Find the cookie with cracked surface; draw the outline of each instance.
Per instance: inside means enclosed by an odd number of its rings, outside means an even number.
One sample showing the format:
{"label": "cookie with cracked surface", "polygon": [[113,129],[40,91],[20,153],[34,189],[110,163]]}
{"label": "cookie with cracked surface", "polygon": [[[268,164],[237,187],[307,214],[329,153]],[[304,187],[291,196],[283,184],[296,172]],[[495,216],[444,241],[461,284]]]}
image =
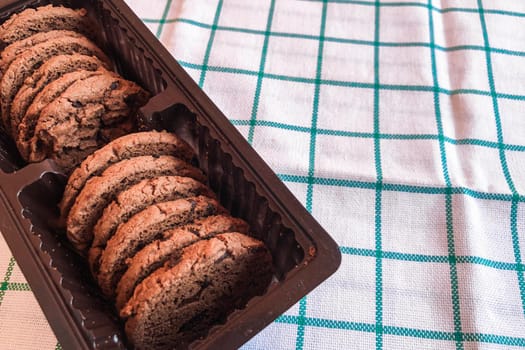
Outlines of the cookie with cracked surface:
{"label": "cookie with cracked surface", "polygon": [[133,216],[125,223],[121,225],[109,240],[101,256],[97,281],[105,296],[114,297],[117,284],[126,269],[126,261],[134,256],[137,251],[162,235],[163,232],[177,226],[192,222],[197,219],[208,216],[225,213],[225,209],[214,199],[202,196],[198,196],[154,204]]}
{"label": "cookie with cracked surface", "polygon": [[68,174],[84,160],[88,156],[101,147],[100,144],[105,144],[124,135],[132,133],[136,131],[136,123],[134,119],[130,118],[123,121],[100,130],[98,136],[97,142],[86,142],[81,146],[77,148],[64,148],[63,151],[57,154],[52,154],[49,158],[54,160],[57,165],[61,168],[64,174]]}
{"label": "cookie with cracked surface", "polygon": [[0,41],[4,46],[26,38],[40,32],[47,32],[55,30],[66,30],[83,33],[88,36],[94,37],[96,32],[94,23],[88,18],[86,9],[72,9],[67,7],[47,5],[39,7],[35,9],[30,8],[13,15],[0,26]]}
{"label": "cookie with cracked surface", "polygon": [[61,201],[59,205],[62,218],[64,222],[78,194],[91,177],[99,175],[109,166],[122,160],[140,156],[154,156],[171,155],[191,163],[195,156],[193,149],[184,141],[172,133],[167,132],[149,131],[145,132],[139,132],[123,136],[107,144],[86,158],[72,173],[69,178]]}
{"label": "cookie with cracked surface", "polygon": [[129,159],[123,160],[108,167],[100,176],[92,177],[86,184],[75,200],[67,219],[67,236],[77,250],[84,252],[90,247],[93,239],[93,227],[101,216],[105,207],[123,190],[145,179],[159,176],[172,175],[191,177],[201,182],[205,182],[205,177],[200,170],[177,158],[170,156],[155,157],[151,156],[140,156]]}
{"label": "cookie with cracked surface", "polygon": [[204,335],[212,325],[223,322],[234,309],[244,307],[251,297],[264,293],[272,278],[272,260],[269,252],[263,243],[240,233],[228,233],[218,235],[208,240],[199,241],[184,249],[181,258],[168,262],[145,279],[136,288],[134,294],[119,314],[126,319],[125,330],[129,340],[137,349],[173,349],[186,348],[190,342]]}
{"label": "cookie with cracked surface", "polygon": [[161,238],[152,242],[147,245],[133,256],[128,263],[128,267],[118,284],[116,290],[116,302],[117,310],[120,310],[127,302],[133,294],[135,287],[146,277],[169,260],[178,259],[184,248],[202,239],[207,239],[222,233],[233,232],[248,233],[249,227],[244,220],[226,215],[217,215],[207,217],[203,219],[196,220],[192,223],[169,230],[163,233]]}
{"label": "cookie with cracked surface", "polygon": [[107,74],[115,74],[101,68],[96,71],[91,71],[81,70],[65,74],[61,77],[51,82],[40,92],[36,96],[28,107],[26,112],[18,126],[17,135],[15,139],[18,149],[23,158],[27,161],[29,160],[30,148],[30,142],[34,134],[35,127],[41,112],[44,108],[57,98],[70,86],[74,83],[96,75]]}
{"label": "cookie with cracked surface", "polygon": [[11,123],[11,129],[13,133],[13,137],[16,138],[18,131],[18,126],[35,96],[51,82],[70,72],[82,70],[91,71],[95,71],[101,67],[109,69],[107,65],[94,56],[75,54],[71,55],[61,55],[53,57],[39,68],[29,77],[24,82],[24,83],[15,96],[12,103],[10,119]]}
{"label": "cookie with cracked surface", "polygon": [[2,75],[12,62],[23,53],[36,45],[57,37],[77,37],[75,38],[83,37],[83,35],[77,32],[61,30],[55,30],[57,31],[44,32],[38,33],[19,41],[16,41],[9,45],[1,52],[0,57],[0,71]]}
{"label": "cookie with cracked surface", "polygon": [[[36,124],[33,137],[30,141],[30,147],[29,162],[37,162],[49,157],[60,159],[60,155],[67,150],[70,154],[76,150],[82,154],[86,148],[97,148],[111,141],[102,137],[106,129],[110,129],[116,124],[134,120],[136,110],[147,102],[149,94],[136,84],[114,75],[103,74],[93,76],[81,81],[74,83],[69,87],[57,98],[42,110]],[[79,164],[68,164],[67,172]]]}
{"label": "cookie with cracked surface", "polygon": [[85,37],[58,37],[41,43],[24,52],[12,62],[6,70],[0,82],[0,93],[1,113],[4,127],[11,135],[11,124],[8,119],[10,115],[11,104],[16,94],[27,78],[47,60],[56,55],[77,53],[91,56],[95,56],[110,66],[111,63],[109,59],[95,44]]}
{"label": "cookie with cracked surface", "polygon": [[177,199],[202,195],[215,199],[215,194],[204,184],[188,177],[172,176],[162,176],[160,177],[146,179],[132,186],[118,194],[116,198],[106,207],[93,229],[93,242],[88,255],[91,271],[95,277],[98,272],[98,264],[99,258],[107,242],[114,233],[119,225],[127,221],[130,217],[149,206],[158,203]]}

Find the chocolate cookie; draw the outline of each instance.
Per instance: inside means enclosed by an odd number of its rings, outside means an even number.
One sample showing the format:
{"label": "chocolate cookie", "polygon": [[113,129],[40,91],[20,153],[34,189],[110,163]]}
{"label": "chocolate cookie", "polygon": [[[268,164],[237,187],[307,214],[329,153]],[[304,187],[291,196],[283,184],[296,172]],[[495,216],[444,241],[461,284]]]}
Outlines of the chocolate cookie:
{"label": "chocolate cookie", "polygon": [[97,280],[102,292],[107,296],[112,298],[115,294],[115,289],[120,278],[126,270],[126,260],[133,257],[138,250],[161,236],[163,232],[174,227],[191,222],[196,219],[226,212],[216,200],[202,196],[198,196],[155,204],[134,215],[125,223],[121,225],[107,243],[106,247],[101,256]]}
{"label": "chocolate cookie", "polygon": [[61,55],[53,57],[45,63],[29,77],[25,80],[12,102],[10,119],[11,121],[11,129],[13,133],[13,137],[16,138],[18,133],[18,126],[25,114],[29,106],[33,101],[36,95],[51,82],[70,72],[81,70],[94,71],[101,67],[109,69],[107,65],[94,56],[89,56],[77,54],[70,55]]}
{"label": "chocolate cookie", "polygon": [[79,38],[84,36],[77,32],[61,30],[55,30],[57,31],[44,32],[38,33],[19,41],[14,42],[8,46],[1,52],[0,61],[0,72],[3,74],[5,71],[14,60],[27,50],[28,50],[39,44],[54,38],[61,37],[72,37]]}
{"label": "chocolate cookie", "polygon": [[200,170],[177,158],[170,156],[151,157],[147,155],[124,160],[110,166],[99,176],[90,179],[77,197],[67,219],[67,237],[79,251],[84,251],[91,245],[93,238],[93,227],[101,216],[105,207],[122,191],[144,179],[167,175],[174,175],[191,177],[204,183],[205,178]]}
{"label": "chocolate cookie", "polygon": [[251,297],[262,294],[269,284],[272,274],[271,268],[272,264],[271,257],[263,243],[240,233],[229,233],[218,235],[208,240],[199,241],[184,249],[181,258],[168,262],[142,281],[136,288],[134,294],[120,313],[126,320],[125,328],[128,338],[135,348],[146,349],[172,349],[187,348],[189,343],[205,333],[211,326],[224,320],[231,311],[244,306]]}
{"label": "chocolate cookie", "polygon": [[75,82],[63,92],[61,96],[57,98],[42,110],[36,125],[34,135],[30,142],[29,162],[37,162],[49,157],[59,160],[63,152],[78,152],[80,161],[75,164],[67,164],[66,172],[75,167],[89,154],[96,149],[110,141],[102,137],[106,129],[110,129],[116,124],[134,120],[136,110],[147,102],[149,95],[141,87],[134,83],[110,74],[94,75],[82,81]]}
{"label": "chocolate cookie", "polygon": [[100,146],[125,135],[135,132],[137,127],[134,118],[129,118],[120,122],[99,130],[97,142],[85,142],[76,148],[63,148],[61,152],[52,154],[48,157],[54,160],[56,164],[60,167],[65,174],[69,174],[75,168],[89,155],[101,147]]}
{"label": "chocolate cookie", "polygon": [[116,290],[116,302],[117,310],[119,310],[125,305],[132,295],[135,288],[140,282],[155,270],[163,265],[168,260],[177,260],[182,252],[182,249],[199,240],[210,238],[222,233],[233,232],[248,233],[249,227],[247,223],[241,219],[235,218],[225,215],[216,215],[197,220],[195,222],[164,232],[161,238],[150,243],[142,249],[127,263],[128,267],[118,284]]}
{"label": "chocolate cookie", "polygon": [[70,86],[74,83],[96,75],[109,74],[109,72],[104,69],[100,69],[96,71],[91,71],[81,70],[65,74],[56,80],[49,83],[42,91],[37,94],[30,105],[29,105],[25,114],[21,120],[17,130],[16,143],[19,151],[23,158],[27,161],[29,160],[30,150],[30,142],[34,135],[35,127],[41,112],[45,107],[57,98]]}
{"label": "chocolate cookie", "polygon": [[78,168],[75,169],[69,178],[60,205],[61,218],[65,221],[74,202],[78,194],[82,189],[87,181],[93,176],[98,176],[109,166],[122,160],[145,155],[156,156],[171,155],[186,161],[191,162],[195,155],[191,147],[185,142],[172,133],[164,132],[151,131],[147,132],[139,132],[124,136],[113,141],[104,146],[85,159]]}
{"label": "chocolate cookie", "polygon": [[4,128],[10,133],[11,124],[9,120],[11,105],[12,101],[19,89],[27,78],[47,60],[56,55],[77,53],[91,56],[95,56],[110,66],[111,62],[103,52],[94,44],[88,39],[84,37],[68,37],[58,37],[41,43],[24,52],[12,62],[6,70],[0,82],[0,96],[1,110]]}
{"label": "chocolate cookie", "polygon": [[95,31],[93,22],[87,16],[87,11],[83,9],[74,10],[66,7],[48,5],[32,9],[27,9],[17,14],[13,15],[0,26],[0,41],[4,46],[28,37],[40,32],[48,32],[54,30],[68,30],[82,33],[89,36],[94,36]]}
{"label": "chocolate cookie", "polygon": [[98,260],[108,240],[114,233],[118,226],[129,219],[133,215],[153,204],[177,199],[202,195],[212,198],[216,198],[213,192],[205,185],[191,178],[176,176],[162,176],[143,180],[118,194],[114,201],[109,204],[104,210],[102,215],[93,229],[93,242],[88,257],[93,275],[98,274]]}

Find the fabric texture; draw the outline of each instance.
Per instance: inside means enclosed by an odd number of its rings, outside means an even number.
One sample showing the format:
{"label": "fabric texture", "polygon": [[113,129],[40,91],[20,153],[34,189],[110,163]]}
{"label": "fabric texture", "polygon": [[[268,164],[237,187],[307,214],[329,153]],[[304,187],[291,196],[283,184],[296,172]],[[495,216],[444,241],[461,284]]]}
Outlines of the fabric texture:
{"label": "fabric texture", "polygon": [[[477,0],[461,1],[338,1],[230,0],[226,1],[126,0],[133,9],[260,154],[296,196],[339,244],[342,255],[341,269],[244,346],[251,349],[517,349],[525,346],[525,2]],[[0,240],[0,275],[5,274],[0,293],[0,347],[16,349],[51,349],[59,347],[4,242]]]}

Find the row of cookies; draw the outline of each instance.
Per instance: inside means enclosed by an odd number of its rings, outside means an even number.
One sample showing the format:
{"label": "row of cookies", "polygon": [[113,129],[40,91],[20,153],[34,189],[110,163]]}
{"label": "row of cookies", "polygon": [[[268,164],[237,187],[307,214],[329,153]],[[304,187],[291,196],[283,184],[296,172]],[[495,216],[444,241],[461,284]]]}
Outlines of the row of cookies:
{"label": "row of cookies", "polygon": [[79,164],[85,157],[104,144],[135,129],[134,115],[137,109],[148,101],[149,94],[138,85],[121,77],[112,70],[112,60],[94,43],[98,41],[94,23],[90,20],[85,9],[74,9],[49,5],[33,9],[28,9],[13,15],[0,26],[0,44],[3,49],[0,55],[0,125],[4,132],[12,137],[23,159],[29,162],[37,162],[52,157],[67,173]]}
{"label": "row of cookies", "polygon": [[90,155],[71,173],[60,206],[61,216],[66,226],[67,237],[75,249],[86,256],[93,276],[105,297],[114,301],[117,309],[124,321],[127,337],[136,348],[167,349],[183,347],[198,337],[203,336],[212,325],[223,322],[230,312],[245,305],[250,298],[263,293],[272,278],[272,258],[264,243],[249,236],[248,223],[229,215],[206,184],[206,176],[195,166],[195,154],[191,147],[172,133],[150,131],[126,135],[111,142]]}

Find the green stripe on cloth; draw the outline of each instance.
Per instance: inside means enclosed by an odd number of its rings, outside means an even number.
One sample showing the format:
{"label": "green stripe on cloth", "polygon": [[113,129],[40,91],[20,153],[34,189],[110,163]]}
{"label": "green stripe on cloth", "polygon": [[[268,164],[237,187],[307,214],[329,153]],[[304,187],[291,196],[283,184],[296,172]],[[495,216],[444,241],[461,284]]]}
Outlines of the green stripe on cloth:
{"label": "green stripe on cloth", "polygon": [[[517,218],[517,212],[518,202],[514,198],[519,195],[517,191],[508,166],[504,147],[499,147],[499,156],[502,169],[506,181],[514,197],[512,203],[510,220],[511,224],[511,234],[516,265],[521,266],[521,254],[516,222]],[[485,56],[490,90],[491,94],[498,141],[499,145],[503,143],[503,134],[501,122],[499,106],[496,90],[490,51],[486,50]],[[479,15],[485,47],[489,49],[490,45],[485,19],[482,1],[478,0]],[[517,274],[518,282],[522,304],[523,313],[525,316],[525,280],[522,268],[518,269]]]}
{"label": "green stripe on cloth", "polygon": [[[519,264],[496,261],[476,256],[456,256],[456,263],[469,264],[476,264],[500,270],[521,271],[525,270],[525,265],[520,262]],[[449,257],[442,255],[433,255],[415,254],[386,251],[382,251],[382,258],[385,259],[405,261],[429,263],[449,263]],[[376,251],[371,249],[357,248],[344,246],[340,246],[340,250],[342,254],[361,256],[372,257],[376,257]]]}
{"label": "green stripe on cloth", "polygon": [[[313,35],[268,31],[244,28],[240,27],[222,26],[219,25],[215,26],[198,21],[184,18],[167,19],[164,23],[184,23],[207,29],[215,28],[217,30],[269,36],[303,39],[318,41],[320,37]],[[327,42],[344,43],[369,46],[402,47],[430,47],[430,44],[425,42],[384,42],[378,41],[377,43],[373,41],[326,36],[323,41]],[[484,51],[488,49],[483,46],[475,45],[461,45],[446,47],[435,44],[435,49],[445,52],[450,52],[466,50]],[[525,56],[525,52],[521,51],[490,47],[488,50],[497,53],[514,56]],[[159,20],[149,19],[141,19],[147,23],[159,23]]]}
{"label": "green stripe on cloth", "polygon": [[454,325],[456,337],[456,349],[464,349],[460,335],[462,333],[461,316],[461,310],[459,302],[459,285],[457,273],[457,259],[455,253],[455,249],[453,225],[452,193],[449,186],[446,189],[446,215],[447,237],[447,242],[449,253],[448,259],[450,266],[450,273],[451,287],[454,321]]}
{"label": "green stripe on cloth", "polygon": [[162,17],[157,30],[156,35],[157,38],[160,38],[161,35],[164,27],[164,24],[169,13],[169,11],[171,7],[172,0],[167,0],[166,3],[162,16]]}
{"label": "green stripe on cloth", "polygon": [[299,310],[296,324],[297,324],[296,340],[295,343],[296,344],[295,349],[299,350],[303,349],[304,343],[305,327],[305,323],[307,303],[307,296],[304,296],[299,302]]}
{"label": "green stripe on cloth", "polygon": [[445,199],[446,226],[449,261],[449,266],[453,312],[456,349],[460,350],[464,348],[461,336],[462,331],[461,318],[461,311],[459,301],[459,292],[455,248],[452,211],[452,193],[451,189],[452,184],[449,175],[445,145],[443,135],[444,135],[441,117],[440,96],[438,91],[439,85],[435,52],[433,47],[434,39],[434,29],[432,5],[432,0],[428,0],[429,32],[430,36],[429,41],[431,45],[431,66],[434,85],[434,105],[436,122],[439,138],[439,146],[441,158],[441,166],[446,186]]}
{"label": "green stripe on cloth", "polygon": [[[445,13],[455,12],[478,13],[478,8],[455,7],[439,8],[432,6],[431,10],[435,11],[442,14]],[[415,2],[380,2],[378,6],[385,7],[417,7],[428,8],[427,4]],[[516,11],[510,11],[491,9],[489,9],[484,11],[486,13],[514,17],[525,17],[525,13]],[[329,0],[328,3],[343,3],[367,6],[376,6],[376,2],[372,1],[346,0]],[[160,19],[142,18],[143,21],[147,23],[171,23],[178,20],[176,19]],[[322,0],[313,0],[316,1],[324,1]]]}
{"label": "green stripe on cloth", "polygon": [[[388,140],[439,140],[439,135],[427,134],[398,134],[357,132],[340,130],[317,128],[317,135],[325,135],[349,137],[362,138],[376,138]],[[505,144],[500,144],[496,142],[478,139],[469,138],[461,139],[454,139],[446,136],[442,136],[445,142],[456,145],[473,145],[497,149],[502,148],[510,151],[525,152],[525,145]],[[257,120],[253,123],[257,126],[270,127],[306,133],[311,133],[311,128],[307,127],[264,120]],[[233,125],[240,126],[247,126],[251,124],[249,120],[230,119],[230,121]]]}
{"label": "green stripe on cloth", "polygon": [[[383,334],[390,335],[436,340],[440,340],[457,341],[458,335],[454,332],[449,332],[429,330],[394,326],[383,326]],[[303,320],[307,326],[332,329],[357,331],[373,333],[377,330],[374,324],[358,322],[352,322],[329,319],[307,317]],[[470,342],[474,342],[505,345],[512,346],[525,346],[525,338],[521,337],[514,337],[491,334],[479,333],[460,333],[459,337],[461,341]],[[298,320],[298,316],[282,315],[275,321],[276,323],[297,324]]]}
{"label": "green stripe on cloth", "polygon": [[376,175],[375,206],[374,220],[375,232],[375,281],[376,295],[375,310],[376,332],[376,349],[379,350],[383,348],[383,284],[382,251],[382,234],[381,230],[382,222],[382,187],[383,177],[381,165],[381,156],[380,139],[378,136],[380,132],[380,91],[378,87],[380,83],[379,54],[380,28],[380,12],[379,1],[376,1],[374,28],[374,92],[373,113],[374,135],[374,159]]}
{"label": "green stripe on cloth", "polygon": [[[439,8],[431,5],[430,9],[439,13],[458,12],[476,13],[479,11],[474,8],[450,7],[446,8]],[[417,7],[428,8],[427,4],[416,2],[384,2],[379,5],[385,7]],[[336,3],[341,3],[361,5],[368,6],[375,6],[375,3],[373,1],[351,0],[329,0],[329,2]],[[485,12],[489,13],[517,17],[525,17],[525,13],[513,11],[495,10],[488,10]],[[322,1],[320,0],[309,0],[312,1]]]}
{"label": "green stripe on cloth", "polygon": [[[417,85],[387,84],[381,84],[377,87],[374,83],[368,83],[322,79],[318,81],[315,79],[275,74],[264,73],[263,78],[302,83],[309,84],[316,84],[334,86],[371,89],[379,88],[381,90],[432,92],[436,91],[436,87]],[[468,94],[483,96],[492,96],[490,92],[477,89],[455,89],[453,90],[437,87],[437,92],[450,96]],[[206,66],[207,71],[212,71],[235,74],[242,74],[252,76],[258,76],[258,71],[216,66]],[[525,95],[502,93],[496,93],[496,96],[501,99],[505,99],[521,101],[525,101]],[[178,62],[182,67],[201,70],[203,65],[187,62],[179,59]]]}
{"label": "green stripe on cloth", "polygon": [[257,83],[252,106],[252,111],[249,126],[250,124],[248,135],[248,142],[251,144],[253,141],[255,127],[256,125],[260,96],[262,85],[268,47],[269,40],[273,17],[275,6],[275,0],[272,0],[270,6],[266,28],[264,41],[261,56],[258,75],[257,78]]}
{"label": "green stripe on cloth", "polygon": [[[325,1],[323,2],[319,40],[317,55],[316,73],[312,111],[311,130],[310,136],[309,155],[306,201],[306,209],[310,212],[312,212],[313,193],[313,181],[315,169],[315,163],[316,141],[317,134],[316,132],[318,119],[320,94],[321,84],[318,82],[321,81],[322,75],[324,40],[326,25],[327,9],[328,5]],[[305,327],[302,320],[306,317],[307,299],[306,296],[301,299],[299,307],[299,319],[296,342],[296,349],[299,350],[303,348]]]}
{"label": "green stripe on cloth", "polygon": [[10,290],[11,291],[31,291],[30,287],[27,283],[3,282],[0,286],[0,291]]}
{"label": "green stripe on cloth", "polygon": [[211,25],[210,35],[206,49],[201,69],[201,73],[198,84],[202,88],[204,85],[206,74],[208,70],[208,65],[209,59],[213,45],[214,39],[215,37],[216,27],[219,21],[220,15],[222,9],[223,1],[219,0],[216,10],[212,27]]}
{"label": "green stripe on cloth", "polygon": [[516,263],[517,269],[516,269],[521,299],[523,312],[525,317],[525,282],[524,273],[525,269],[521,257],[520,245],[518,235],[517,215],[518,207],[518,201],[513,199],[511,207],[511,214],[510,218],[512,242],[513,250]]}
{"label": "green stripe on cloth", "polygon": [[[496,91],[494,77],[492,69],[490,50],[486,49],[490,47],[489,41],[481,0],[478,0],[479,14],[485,47],[486,65],[493,108],[496,125],[498,143],[503,144],[503,137],[500,114],[499,110],[498,99],[496,95]],[[508,168],[504,150],[501,146],[499,149],[499,155],[502,169],[508,185],[512,193],[515,194],[516,192],[515,186]]]}
{"label": "green stripe on cloth", "polygon": [[[446,194],[448,190],[455,195],[462,194],[478,199],[489,200],[512,201],[515,196],[508,194],[491,193],[478,191],[463,187],[451,187],[447,189],[446,187],[423,186],[389,183],[383,183],[383,191],[389,191],[426,194],[441,195]],[[339,179],[319,177],[313,177],[313,183],[317,185],[371,189],[375,189],[376,182],[353,180]],[[308,179],[306,176],[302,176],[289,174],[277,174],[281,181],[297,183],[308,183]],[[519,202],[525,202],[525,196],[522,195],[515,198]]]}
{"label": "green stripe on cloth", "polygon": [[15,263],[15,259],[12,256],[9,260],[8,266],[6,271],[4,275],[3,281],[0,286],[1,286],[0,291],[0,306],[2,305],[3,299],[5,295],[5,292],[8,288],[9,283]]}
{"label": "green stripe on cloth", "polygon": [[[441,136],[430,134],[397,134],[356,132],[341,130],[326,129],[318,128],[316,132],[320,135],[326,135],[361,138],[376,138],[388,140],[439,140]],[[510,151],[525,152],[525,145],[503,144],[496,142],[478,139],[467,138],[463,139],[454,139],[446,136],[442,136],[445,142],[456,145],[473,145],[497,149],[502,148]],[[264,120],[256,120],[255,125],[259,126],[276,128],[295,131],[299,132],[310,133],[311,129],[307,127],[288,124]],[[229,119],[233,125],[242,126],[250,125],[250,122],[246,120]]]}
{"label": "green stripe on cloth", "polygon": [[319,107],[319,102],[321,85],[320,82],[322,78],[322,66],[324,42],[324,36],[326,24],[327,4],[328,3],[324,2],[322,12],[319,44],[318,48],[316,73],[313,106],[312,119],[310,131],[311,136],[310,140],[308,174],[308,182],[306,202],[306,209],[311,212],[312,208],[313,188],[313,180],[315,168],[315,152],[316,148],[317,126]]}

